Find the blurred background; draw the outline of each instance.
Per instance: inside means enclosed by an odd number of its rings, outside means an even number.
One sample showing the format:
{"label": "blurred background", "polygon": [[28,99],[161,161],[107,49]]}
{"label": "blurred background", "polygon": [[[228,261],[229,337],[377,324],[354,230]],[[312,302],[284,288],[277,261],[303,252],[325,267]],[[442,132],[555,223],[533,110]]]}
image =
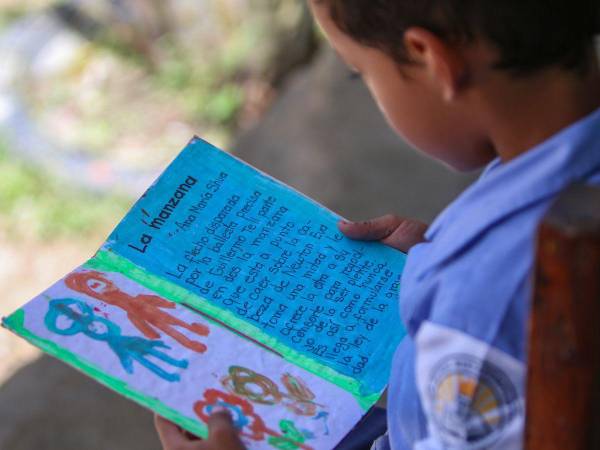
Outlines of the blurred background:
{"label": "blurred background", "polygon": [[[303,0],[0,0],[0,314],[5,316],[91,256],[136,199],[195,134],[235,154],[297,188],[352,220],[393,212],[429,221],[473,180],[473,175],[458,175],[419,155],[390,132],[361,82],[353,80],[315,28]],[[0,450],[79,449],[160,449],[149,412],[116,395],[63,364],[44,355],[4,330],[0,330]]]}

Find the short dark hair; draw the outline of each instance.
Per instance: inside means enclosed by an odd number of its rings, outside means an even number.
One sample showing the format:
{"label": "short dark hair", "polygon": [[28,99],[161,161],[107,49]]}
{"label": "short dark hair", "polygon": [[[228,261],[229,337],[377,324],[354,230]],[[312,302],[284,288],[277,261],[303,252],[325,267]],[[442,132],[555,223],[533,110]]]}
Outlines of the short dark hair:
{"label": "short dark hair", "polygon": [[598,0],[314,0],[327,7],[332,19],[341,30],[362,44],[383,50],[401,64],[410,62],[403,44],[404,31],[413,26],[423,27],[448,42],[469,43],[480,37],[488,41],[498,49],[500,57],[494,67],[507,70],[517,74],[531,73],[550,66],[558,66],[583,72],[588,69],[594,49],[594,36],[600,33],[600,6]]}

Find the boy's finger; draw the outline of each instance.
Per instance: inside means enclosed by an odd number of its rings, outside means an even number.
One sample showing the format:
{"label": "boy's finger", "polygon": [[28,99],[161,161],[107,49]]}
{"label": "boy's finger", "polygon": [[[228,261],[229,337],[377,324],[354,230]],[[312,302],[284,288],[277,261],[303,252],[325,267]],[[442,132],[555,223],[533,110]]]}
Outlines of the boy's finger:
{"label": "boy's finger", "polygon": [[189,441],[183,434],[178,426],[158,415],[154,415],[154,423],[164,450],[185,449]]}
{"label": "boy's finger", "polygon": [[370,241],[380,240],[384,239],[393,233],[393,231],[406,219],[390,214],[384,216],[361,222],[354,222],[340,221],[338,227],[343,234],[352,239]]}
{"label": "boy's finger", "polygon": [[382,243],[406,253],[413,246],[425,240],[424,235],[428,227],[426,224],[412,219],[407,219],[402,221],[392,233],[381,241]]}
{"label": "boy's finger", "polygon": [[207,422],[209,434],[209,441],[212,443],[218,444],[220,449],[235,450],[245,450],[245,446],[243,444],[233,423],[231,415],[227,410],[215,409],[211,414]]}

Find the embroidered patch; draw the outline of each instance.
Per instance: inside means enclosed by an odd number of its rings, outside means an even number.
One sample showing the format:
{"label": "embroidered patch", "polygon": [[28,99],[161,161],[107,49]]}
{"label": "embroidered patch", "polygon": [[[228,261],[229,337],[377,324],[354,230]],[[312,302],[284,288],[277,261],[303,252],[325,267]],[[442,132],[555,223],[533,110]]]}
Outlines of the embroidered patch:
{"label": "embroidered patch", "polygon": [[458,353],[449,355],[440,361],[432,370],[428,390],[429,399],[431,407],[431,417],[440,436],[447,444],[468,444],[472,449],[490,446],[501,435],[502,429],[523,411],[517,390],[511,380],[498,366],[471,355]]}

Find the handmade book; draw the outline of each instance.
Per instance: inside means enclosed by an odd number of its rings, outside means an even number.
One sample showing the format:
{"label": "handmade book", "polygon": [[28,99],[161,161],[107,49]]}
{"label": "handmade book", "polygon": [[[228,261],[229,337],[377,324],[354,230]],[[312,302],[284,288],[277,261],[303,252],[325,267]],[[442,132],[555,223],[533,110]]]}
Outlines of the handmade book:
{"label": "handmade book", "polygon": [[287,186],[200,139],[194,138],[136,203],[93,257],[1,322],[4,327],[126,397],[150,409],[202,438],[207,435],[206,421],[214,407],[227,407],[248,449],[332,449],[379,398],[388,380],[392,355],[405,333],[399,320],[398,303],[399,282],[406,255],[379,243],[351,241],[340,234],[336,226],[339,216]]}

